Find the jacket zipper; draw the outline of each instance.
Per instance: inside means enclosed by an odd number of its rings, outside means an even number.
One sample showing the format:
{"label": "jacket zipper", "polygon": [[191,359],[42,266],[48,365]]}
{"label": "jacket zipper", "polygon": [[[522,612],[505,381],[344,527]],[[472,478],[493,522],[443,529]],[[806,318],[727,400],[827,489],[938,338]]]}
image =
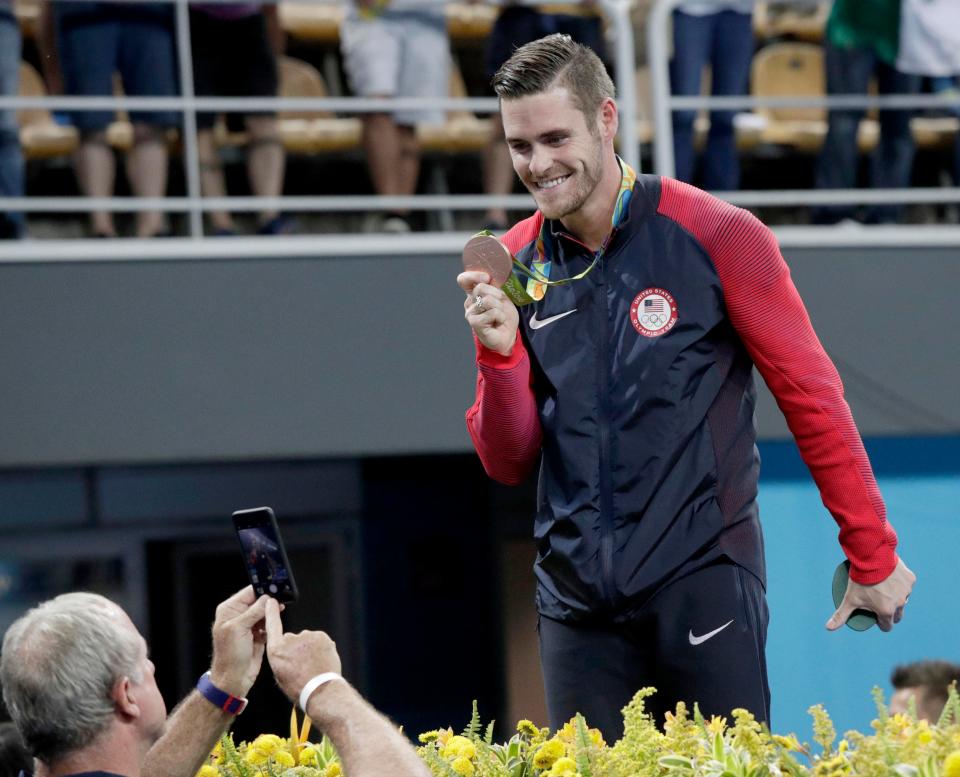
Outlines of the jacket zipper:
{"label": "jacket zipper", "polygon": [[601,257],[598,269],[601,303],[598,307],[601,317],[600,328],[600,357],[598,367],[600,448],[599,453],[601,585],[604,598],[611,609],[615,607],[615,588],[613,576],[613,506],[611,478],[610,412],[608,383],[609,341],[609,315],[606,288],[606,257]]}

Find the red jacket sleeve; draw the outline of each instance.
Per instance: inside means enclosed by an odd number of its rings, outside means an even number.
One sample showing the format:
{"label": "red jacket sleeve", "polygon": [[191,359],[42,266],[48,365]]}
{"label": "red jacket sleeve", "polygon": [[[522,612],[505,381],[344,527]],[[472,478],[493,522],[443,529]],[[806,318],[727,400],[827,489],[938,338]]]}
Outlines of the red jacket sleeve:
{"label": "red jacket sleeve", "polygon": [[475,402],[466,415],[467,428],[485,470],[491,478],[508,485],[516,485],[527,477],[538,460],[542,437],[533,388],[533,377],[528,354],[519,335],[510,356],[503,356],[486,348],[475,339],[478,371]]}
{"label": "red jacket sleeve", "polygon": [[816,335],[772,232],[752,215],[685,184],[664,178],[659,211],[687,229],[706,249],[718,271],[730,319],[777,402],[818,487],[824,504],[840,526],[839,541],[851,563],[851,579],[868,586],[886,579],[896,564],[896,534],[886,519],[886,511],[868,459],[844,396],[840,377]]}

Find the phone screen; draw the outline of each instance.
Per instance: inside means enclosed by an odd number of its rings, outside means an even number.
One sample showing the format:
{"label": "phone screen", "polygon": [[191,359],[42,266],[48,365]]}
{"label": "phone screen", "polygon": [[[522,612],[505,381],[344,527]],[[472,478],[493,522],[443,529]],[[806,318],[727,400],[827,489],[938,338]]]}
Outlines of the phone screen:
{"label": "phone screen", "polygon": [[297,595],[296,589],[272,512],[244,511],[244,518],[240,521],[235,514],[236,529],[249,577],[257,595],[266,594],[284,602],[294,600]]}

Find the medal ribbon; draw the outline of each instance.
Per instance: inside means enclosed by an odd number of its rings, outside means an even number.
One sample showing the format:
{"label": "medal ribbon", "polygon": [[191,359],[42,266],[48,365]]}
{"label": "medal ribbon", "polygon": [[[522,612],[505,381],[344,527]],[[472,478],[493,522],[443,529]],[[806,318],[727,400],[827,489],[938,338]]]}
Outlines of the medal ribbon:
{"label": "medal ribbon", "polygon": [[[583,271],[571,277],[552,281],[549,277],[552,264],[552,260],[547,251],[547,237],[548,223],[545,219],[537,238],[535,248],[536,254],[529,268],[517,259],[513,259],[514,271],[503,286],[505,292],[516,305],[521,306],[543,299],[548,287],[568,284],[586,277],[595,267],[603,256],[617,228],[625,218],[628,211],[628,206],[638,174],[628,164],[618,157],[618,161],[622,171],[622,177],[611,221],[611,228],[595,255],[590,265]],[[517,274],[526,276],[525,289]]]}

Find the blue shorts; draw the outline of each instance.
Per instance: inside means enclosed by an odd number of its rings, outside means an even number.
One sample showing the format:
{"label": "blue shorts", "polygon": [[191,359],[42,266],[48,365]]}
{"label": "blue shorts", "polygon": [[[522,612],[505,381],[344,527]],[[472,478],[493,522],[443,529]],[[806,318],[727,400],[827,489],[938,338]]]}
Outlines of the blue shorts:
{"label": "blue shorts", "polygon": [[[72,96],[108,96],[113,94],[113,72],[120,72],[125,95],[132,97],[166,97],[179,95],[174,37],[171,27],[163,21],[96,18],[88,21],[58,24],[58,42],[65,94]],[[72,122],[82,133],[103,130],[116,118],[113,111],[76,111],[70,113]],[[175,111],[130,112],[131,122],[149,124],[161,128],[180,126],[180,113]]]}

